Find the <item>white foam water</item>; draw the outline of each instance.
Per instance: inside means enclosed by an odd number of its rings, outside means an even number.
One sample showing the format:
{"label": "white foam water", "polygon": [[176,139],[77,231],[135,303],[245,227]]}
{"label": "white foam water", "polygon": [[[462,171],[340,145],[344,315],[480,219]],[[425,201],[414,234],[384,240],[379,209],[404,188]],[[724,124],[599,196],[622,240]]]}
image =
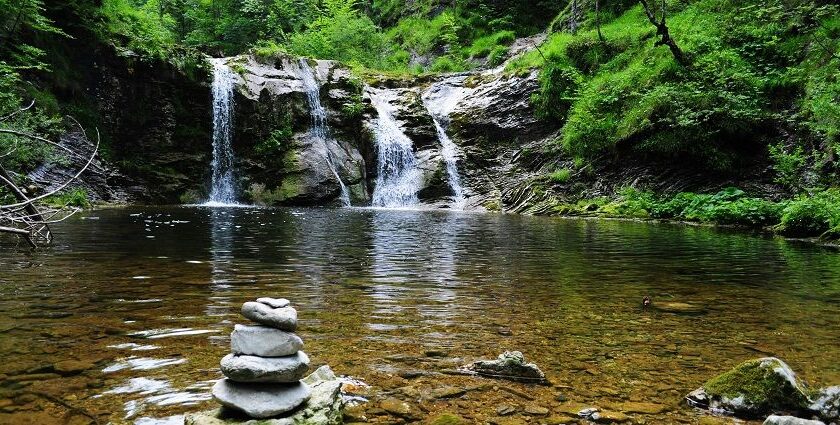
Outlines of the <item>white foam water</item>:
{"label": "white foam water", "polygon": [[330,134],[326,116],[326,112],[320,100],[320,86],[316,80],[314,72],[305,58],[299,59],[300,72],[300,76],[306,92],[308,103],[310,107],[310,113],[312,121],[312,136],[322,142],[324,147],[323,152],[326,162],[339,184],[341,192],[340,199],[344,207],[351,206],[348,190],[337,171],[331,156],[328,145]]}
{"label": "white foam water", "polygon": [[378,115],[373,127],[375,141],[378,153],[378,170],[376,183],[373,193],[372,205],[376,207],[395,208],[403,208],[415,206],[419,203],[417,193],[420,189],[422,177],[413,150],[413,143],[403,132],[393,116],[393,108],[390,103],[393,93],[385,89],[366,88],[367,92]]}

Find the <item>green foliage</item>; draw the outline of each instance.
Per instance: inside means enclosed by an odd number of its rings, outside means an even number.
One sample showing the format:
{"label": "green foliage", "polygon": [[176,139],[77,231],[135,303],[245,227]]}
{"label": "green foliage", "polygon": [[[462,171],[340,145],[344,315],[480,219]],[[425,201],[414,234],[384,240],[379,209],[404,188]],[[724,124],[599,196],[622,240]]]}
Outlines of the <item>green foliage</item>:
{"label": "green foliage", "polygon": [[45,199],[45,203],[54,207],[69,207],[90,208],[91,206],[86,190],[81,188],[77,188],[64,191]]}
{"label": "green foliage", "polygon": [[572,67],[557,65],[552,63],[545,67],[540,73],[540,91],[534,94],[532,98],[538,116],[544,119],[565,120],[567,112],[577,99],[579,89],[583,79],[579,72]]}
{"label": "green foliage", "polygon": [[801,146],[797,146],[788,152],[782,144],[768,146],[770,158],[773,162],[773,167],[776,172],[775,182],[790,189],[798,189],[802,180],[802,175],[805,170],[807,159]]}
{"label": "green foliage", "polygon": [[263,140],[255,146],[254,151],[259,155],[279,155],[288,149],[289,145],[292,140],[294,133],[291,120],[291,116],[288,114],[284,116],[280,127],[272,131],[269,137]]}
{"label": "green foliage", "polygon": [[563,168],[558,170],[557,170],[548,175],[549,180],[555,183],[560,183],[560,184],[568,182],[571,178],[571,170],[567,168]]}
{"label": "green foliage", "polygon": [[840,226],[840,189],[835,188],[823,191],[819,191],[810,195],[801,195],[789,202],[783,210],[781,221],[777,227],[778,231],[785,235],[799,237],[819,236]]}

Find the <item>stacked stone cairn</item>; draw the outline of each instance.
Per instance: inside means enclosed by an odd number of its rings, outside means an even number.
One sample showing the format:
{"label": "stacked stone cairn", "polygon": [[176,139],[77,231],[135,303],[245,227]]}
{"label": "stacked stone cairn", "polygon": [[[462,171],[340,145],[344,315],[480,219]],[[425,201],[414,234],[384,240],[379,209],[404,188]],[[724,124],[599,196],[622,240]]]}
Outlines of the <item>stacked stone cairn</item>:
{"label": "stacked stone cairn", "polygon": [[311,395],[310,387],[300,381],[309,370],[309,357],[302,351],[303,341],[294,332],[297,327],[297,312],[286,299],[259,298],[254,302],[243,303],[241,314],[257,324],[236,324],[231,336],[231,352],[221,360],[221,369],[226,378],[217,382],[212,389],[213,397],[225,407],[258,419],[275,417],[293,411],[308,401]]}

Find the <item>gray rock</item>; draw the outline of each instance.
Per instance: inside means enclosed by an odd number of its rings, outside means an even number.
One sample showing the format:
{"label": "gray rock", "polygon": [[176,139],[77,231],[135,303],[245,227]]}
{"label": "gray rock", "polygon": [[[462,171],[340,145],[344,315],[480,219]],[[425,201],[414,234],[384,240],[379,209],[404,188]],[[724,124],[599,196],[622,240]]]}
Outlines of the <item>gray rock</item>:
{"label": "gray rock", "polygon": [[299,382],[292,384],[246,384],[234,382],[229,379],[222,379],[215,384],[212,390],[213,397],[224,406],[243,412],[253,418],[268,418],[290,412],[309,400],[312,392],[307,385]]}
{"label": "gray rock", "polygon": [[786,416],[770,415],[763,423],[763,425],[825,425],[823,422],[815,420],[811,420],[790,416]]}
{"label": "gray rock", "polygon": [[466,370],[482,376],[527,382],[546,383],[545,374],[533,363],[526,363],[524,356],[521,352],[514,351],[504,353],[499,355],[498,359],[489,361],[485,360],[475,362],[465,367]]}
{"label": "gray rock", "polygon": [[260,302],[247,302],[242,305],[241,313],[243,316],[255,322],[278,329],[293,332],[297,326],[297,313],[295,309],[291,307],[277,308],[272,308],[267,305]]}
{"label": "gray rock", "polygon": [[238,354],[251,355],[265,357],[277,357],[293,355],[303,348],[303,342],[300,337],[293,333],[288,332],[265,326],[254,326],[237,324],[231,334],[231,348],[233,353]]}
{"label": "gray rock", "polygon": [[256,301],[260,303],[265,304],[273,308],[281,308],[286,307],[290,305],[290,300],[283,298],[259,297]]}
{"label": "gray rock", "polygon": [[787,364],[775,357],[767,357],[747,361],[724,373],[707,381],[704,385],[686,396],[686,401],[692,406],[709,410],[715,413],[750,418],[780,411],[789,412],[806,412],[810,403],[807,389]]}
{"label": "gray rock", "polygon": [[[342,413],[344,406],[340,391],[341,382],[328,366],[322,366],[301,381],[310,388],[311,394],[308,402],[290,416],[262,421],[260,423],[266,425],[295,425],[299,424],[316,425],[342,425]],[[233,417],[221,409],[215,409],[210,411],[188,414],[185,419],[185,425],[217,425],[240,424],[247,421],[247,418]]]}
{"label": "gray rock", "polygon": [[282,357],[263,357],[229,354],[221,360],[221,369],[224,375],[236,382],[249,383],[289,383],[299,381],[309,369],[309,358],[302,350],[293,355]]}
{"label": "gray rock", "polygon": [[840,421],[840,386],[831,386],[819,390],[809,408],[814,411],[823,419],[827,421]]}

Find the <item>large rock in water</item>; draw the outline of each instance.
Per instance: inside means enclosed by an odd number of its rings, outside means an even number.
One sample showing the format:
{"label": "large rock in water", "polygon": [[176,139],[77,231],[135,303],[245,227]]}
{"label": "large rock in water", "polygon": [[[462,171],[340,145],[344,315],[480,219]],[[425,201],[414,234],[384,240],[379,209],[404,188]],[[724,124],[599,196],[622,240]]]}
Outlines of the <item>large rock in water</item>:
{"label": "large rock in water", "polygon": [[465,367],[465,369],[482,376],[528,382],[546,383],[545,374],[533,363],[526,363],[524,356],[521,352],[514,351],[512,352],[506,352],[498,356],[497,360],[485,360],[477,361]]}
{"label": "large rock in water", "polygon": [[238,354],[251,355],[265,357],[276,357],[289,356],[295,354],[303,348],[303,342],[300,337],[292,333],[264,326],[254,326],[237,324],[231,334],[231,348],[233,353]]}
{"label": "large rock in water", "polygon": [[811,420],[790,416],[786,416],[770,415],[763,423],[763,425],[825,425],[823,422],[815,420]]}
{"label": "large rock in water", "polygon": [[748,418],[760,417],[769,413],[786,412],[808,412],[810,403],[805,386],[786,363],[774,356],[746,361],[733,369],[707,381],[704,385],[686,396],[686,400],[690,405],[720,413]]}
{"label": "large rock in water", "polygon": [[840,386],[833,386],[820,389],[814,398],[814,402],[808,407],[813,411],[820,416],[823,420],[840,423]]}
{"label": "large rock in water", "polygon": [[309,369],[309,358],[302,350],[293,355],[282,357],[262,357],[243,355],[228,354],[221,361],[221,369],[224,375],[237,382],[248,383],[289,383],[299,381]]}
{"label": "large rock in water", "polygon": [[[304,379],[303,383],[310,387],[311,395],[309,400],[302,406],[288,416],[260,421],[262,425],[339,425],[343,423],[342,416],[343,402],[340,391],[341,382],[328,366],[322,366]],[[245,423],[251,419],[225,408],[190,414],[185,417],[185,425],[227,425]]]}
{"label": "large rock in water", "polygon": [[213,397],[224,406],[244,413],[253,418],[268,418],[290,412],[309,400],[312,391],[307,385],[299,382],[292,384],[245,384],[232,381],[228,379],[222,379],[215,384],[212,390]]}
{"label": "large rock in water", "polygon": [[297,312],[293,307],[273,308],[260,302],[245,302],[241,309],[241,314],[245,317],[255,322],[278,329],[291,332],[295,330],[297,326]]}

